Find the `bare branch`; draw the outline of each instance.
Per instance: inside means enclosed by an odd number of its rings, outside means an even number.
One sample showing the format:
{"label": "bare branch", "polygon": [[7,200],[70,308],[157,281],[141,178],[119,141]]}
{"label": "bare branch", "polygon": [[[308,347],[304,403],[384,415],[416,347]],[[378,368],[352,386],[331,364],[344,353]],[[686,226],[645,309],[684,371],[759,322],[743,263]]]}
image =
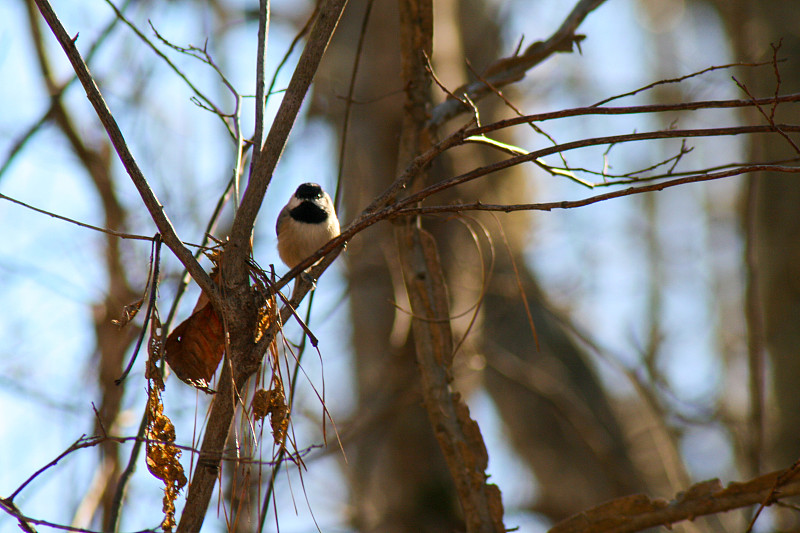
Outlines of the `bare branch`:
{"label": "bare branch", "polygon": [[[468,533],[504,533],[502,497],[499,488],[487,480],[488,453],[478,424],[470,416],[469,409],[461,395],[453,390],[452,364],[454,353],[453,335],[450,322],[440,318],[449,316],[449,304],[444,276],[435,238],[411,221],[394,229],[406,290],[414,317],[412,321],[416,359],[426,411],[456,490]],[[430,132],[426,127],[430,97],[429,87],[432,74],[428,61],[433,45],[433,1],[406,0],[399,2],[401,67],[405,94],[397,159],[402,165],[428,149],[432,143]],[[419,173],[410,176],[409,184],[414,189],[424,185],[427,173],[421,168]]]}
{"label": "bare branch", "polygon": [[[208,107],[218,116],[222,119],[230,135],[235,138],[234,133],[224,119],[226,115],[214,104],[212,100],[201,91],[177,66],[142,33],[140,29],[127,18],[115,5],[111,0],[105,0],[119,19],[127,25],[137,36],[141,40],[179,76],[195,94],[198,100],[205,102]],[[159,39],[168,46],[175,47],[160,35],[151,24],[151,28]]]}
{"label": "bare branch", "polygon": [[152,241],[153,237],[115,231],[109,229],[91,225],[48,211],[38,208],[0,193],[0,198],[34,211],[61,220],[89,229],[125,239],[142,240]]}
{"label": "bare branch", "polygon": [[651,499],[645,495],[634,495],[615,499],[564,520],[550,529],[548,533],[574,533],[590,531],[594,533],[630,533],[657,526],[667,526],[682,521],[757,504],[770,505],[779,499],[800,494],[800,479],[795,468],[770,473],[742,483],[732,483],[724,489],[718,479],[698,483],[677,494],[673,500]]}
{"label": "bare branch", "polygon": [[131,178],[151,216],[162,235],[164,241],[192,275],[211,301],[217,306],[221,306],[222,300],[215,285],[188,249],[183,246],[163,208],[147,182],[129,150],[120,129],[112,115],[79,52],[74,41],[67,33],[51,6],[48,0],[35,0],[38,7],[66,54],[85,90],[112,143],[126,170]]}
{"label": "bare branch", "polygon": [[100,442],[101,438],[96,437],[88,438],[84,435],[82,435],[62,453],[43,467],[38,470],[17,488],[6,500],[10,502],[32,481],[46,470],[56,465],[62,458],[79,449],[96,446]]}
{"label": "bare branch", "polygon": [[794,93],[774,98],[718,100],[689,102],[674,104],[659,104],[621,107],[582,107],[510,118],[475,128],[469,131],[468,135],[479,135],[521,124],[587,115],[619,115],[653,113],[680,111],[689,111],[701,109],[721,109],[747,107],[779,103],[800,102],[800,93]]}
{"label": "bare branch", "polygon": [[485,166],[455,177],[441,181],[426,188],[407,198],[403,201],[406,205],[418,201],[435,193],[472,180],[491,173],[511,167],[524,162],[530,162],[544,156],[584,147],[646,140],[678,138],[737,135],[745,133],[771,133],[777,130],[800,132],[800,125],[787,125],[781,124],[773,126],[745,126],[737,127],[679,130],[667,130],[627,134],[579,140],[541,149]]}
{"label": "bare branch", "polygon": [[399,209],[393,212],[388,218],[406,216],[468,211],[496,211],[507,212],[535,210],[540,211],[550,211],[554,209],[569,209],[581,207],[616,198],[649,192],[654,192],[685,184],[716,180],[743,174],[755,172],[767,172],[800,173],[800,167],[791,167],[775,165],[745,165],[727,171],[684,177],[664,182],[638,187],[633,187],[586,198],[581,200],[540,203],[506,205],[486,204],[480,202],[439,206],[411,207]]}
{"label": "bare branch", "polygon": [[[83,528],[69,526],[27,516],[24,515],[13,503],[4,499],[0,498],[0,509],[17,519],[20,527],[25,533],[36,533],[36,528],[35,530],[32,524],[40,525],[59,530],[80,533],[100,533],[100,532]],[[159,531],[159,529],[154,528],[142,530],[136,533],[147,533]]]}
{"label": "bare branch", "polygon": [[[260,149],[252,151],[254,156],[251,159],[251,176],[256,166],[261,147],[264,141],[263,135],[264,129],[264,113],[266,105],[267,94],[265,93],[266,87],[266,81],[265,77],[267,42],[270,19],[270,4],[269,0],[259,0],[259,19],[257,53],[256,78],[255,119],[255,129],[253,137],[253,144]],[[234,189],[237,206],[239,199],[239,191],[238,180],[236,180]]]}
{"label": "bare branch", "polygon": [[722,65],[711,66],[687,75],[669,79],[660,80],[631,91],[613,96],[600,101],[592,105],[592,107],[598,107],[612,101],[634,95],[654,88],[658,86],[667,84],[680,83],[688,79],[702,75],[712,71],[728,69],[739,67],[756,67],[773,64],[770,60],[766,62],[752,63],[733,63]]}
{"label": "bare branch", "polygon": [[[743,90],[750,98],[750,100],[757,109],[767,121],[770,125],[774,127],[779,134],[781,134],[787,142],[793,148],[796,153],[800,154],[800,147],[781,129],[775,125],[774,118],[774,114],[777,107],[777,102],[776,97],[771,98],[772,107],[769,114],[766,113],[761,105],[755,102],[755,99],[746,86],[733,76],[733,79],[739,88]],[[778,78],[778,85],[780,82],[780,78]]]}
{"label": "bare branch", "polygon": [[242,246],[248,241],[267,188],[272,178],[272,174],[282,153],[290,132],[315,73],[346,4],[346,0],[328,0],[321,9],[293,75],[263,146],[259,147],[258,161],[253,170],[242,200],[241,207],[234,220],[231,231],[231,240],[237,246]]}
{"label": "bare branch", "polygon": [[[501,59],[489,66],[484,73],[485,79],[495,87],[501,87],[522,79],[527,71],[557,52],[571,52],[574,46],[585,37],[574,34],[578,27],[591,12],[602,4],[605,0],[579,0],[557,31],[544,42],[538,41],[528,46],[523,54]],[[449,98],[433,109],[427,127],[436,127],[468,110],[461,101]],[[452,91],[457,95],[466,95],[473,103],[493,91],[484,81],[477,81]]]}

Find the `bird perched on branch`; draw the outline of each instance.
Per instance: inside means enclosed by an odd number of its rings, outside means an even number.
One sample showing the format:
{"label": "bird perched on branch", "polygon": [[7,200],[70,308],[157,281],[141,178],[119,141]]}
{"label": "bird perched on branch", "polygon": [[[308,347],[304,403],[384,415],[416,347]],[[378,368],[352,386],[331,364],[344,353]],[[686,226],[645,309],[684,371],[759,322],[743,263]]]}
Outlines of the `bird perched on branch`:
{"label": "bird perched on branch", "polygon": [[278,239],[278,249],[281,260],[291,269],[316,251],[331,239],[339,235],[340,227],[331,198],[317,183],[305,183],[299,186],[279,215],[276,225],[276,231]]}

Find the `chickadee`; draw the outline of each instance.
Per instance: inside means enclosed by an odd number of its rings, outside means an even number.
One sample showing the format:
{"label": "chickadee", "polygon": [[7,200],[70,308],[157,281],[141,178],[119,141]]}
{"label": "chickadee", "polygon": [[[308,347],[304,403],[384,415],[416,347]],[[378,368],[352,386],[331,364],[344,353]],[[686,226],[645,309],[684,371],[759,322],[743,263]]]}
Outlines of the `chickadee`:
{"label": "chickadee", "polygon": [[328,194],[317,183],[305,183],[299,186],[279,215],[276,225],[276,231],[278,239],[278,250],[281,259],[288,267],[292,268],[316,251],[331,239],[339,235],[340,227],[332,200]]}

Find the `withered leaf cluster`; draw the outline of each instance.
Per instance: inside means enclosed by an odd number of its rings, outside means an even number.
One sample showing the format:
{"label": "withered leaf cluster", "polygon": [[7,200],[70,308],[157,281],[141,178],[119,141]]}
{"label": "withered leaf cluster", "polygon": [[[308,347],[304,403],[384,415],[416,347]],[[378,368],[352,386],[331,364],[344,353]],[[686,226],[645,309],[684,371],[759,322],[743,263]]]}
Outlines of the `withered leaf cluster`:
{"label": "withered leaf cluster", "polygon": [[174,425],[164,413],[161,392],[165,389],[161,370],[158,365],[161,359],[164,347],[162,326],[156,310],[151,325],[151,337],[148,346],[148,359],[146,369],[148,384],[147,422],[145,430],[146,448],[146,464],[151,474],[164,482],[163,511],[165,515],[162,525],[164,532],[171,532],[176,525],[175,518],[175,502],[179,492],[188,482],[180,462],[181,452],[174,444],[176,437]]}

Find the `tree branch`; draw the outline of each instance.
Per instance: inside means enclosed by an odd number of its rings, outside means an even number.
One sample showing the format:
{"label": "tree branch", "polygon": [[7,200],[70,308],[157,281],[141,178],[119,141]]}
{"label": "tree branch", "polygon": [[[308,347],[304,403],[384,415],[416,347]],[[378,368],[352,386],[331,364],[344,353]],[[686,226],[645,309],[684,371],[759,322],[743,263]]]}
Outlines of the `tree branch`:
{"label": "tree branch", "polygon": [[38,8],[62,47],[85,90],[89,99],[102,123],[122,163],[134,184],[166,244],[191,274],[212,302],[217,306],[221,306],[222,301],[216,286],[191,253],[181,242],[163,208],[147,182],[129,150],[119,127],[107,106],[87,66],[83,60],[73,40],[67,33],[51,6],[48,0],[35,0]]}
{"label": "tree branch", "polygon": [[[254,145],[260,149],[264,141],[263,137],[264,125],[264,114],[267,100],[265,75],[267,51],[267,42],[270,19],[270,4],[269,0],[259,0],[259,20],[257,54],[256,77],[255,118],[255,123],[253,139]],[[255,168],[260,154],[260,150],[254,150],[251,162],[251,175]],[[239,199],[239,190],[237,185],[235,188],[237,206]]]}
{"label": "tree branch", "polygon": [[555,525],[548,533],[574,533],[590,531],[594,533],[630,533],[658,526],[670,527],[673,523],[758,504],[769,505],[783,498],[800,494],[800,479],[796,468],[770,473],[742,483],[732,482],[724,489],[718,479],[701,482],[693,485],[670,501],[659,499],[652,500],[647,495],[633,495],[615,499],[573,516]]}
{"label": "tree branch", "polygon": [[[589,13],[601,5],[605,0],[580,0],[566,18],[560,27],[544,42],[538,41],[528,46],[523,55],[516,55],[498,60],[487,68],[483,76],[493,87],[501,87],[522,79],[527,71],[557,52],[571,52],[574,45],[582,40],[583,36],[576,35],[575,31]],[[464,103],[453,98],[448,98],[433,109],[428,127],[436,127],[462,113],[471,111]],[[453,93],[457,96],[466,95],[473,103],[493,92],[492,88],[483,81],[477,81],[458,88]]]}
{"label": "tree branch", "polygon": [[[452,390],[452,362],[454,353],[453,338],[450,321],[441,317],[449,317],[449,304],[444,276],[435,239],[418,225],[410,221],[394,229],[406,288],[414,316],[412,323],[416,359],[420,376],[422,393],[432,428],[454,484],[468,533],[504,533],[502,500],[499,488],[487,482],[488,454],[478,424],[471,418],[468,407],[459,393]],[[400,0],[400,46],[403,83],[406,93],[397,159],[402,165],[430,149],[432,130],[426,127],[430,97],[430,73],[428,65],[433,39],[433,6],[431,0]],[[407,183],[412,189],[423,186],[428,173],[420,166],[417,172],[408,175]]]}
{"label": "tree branch", "polygon": [[612,107],[602,107],[588,106],[514,117],[502,120],[469,130],[468,135],[480,135],[517,125],[578,116],[593,115],[617,115],[685,111],[690,111],[702,109],[725,109],[747,107],[778,103],[800,102],[800,93],[792,93],[775,98],[716,100],[688,102],[673,104],[655,104],[634,106]]}
{"label": "tree branch", "polygon": [[287,88],[280,106],[263,146],[260,148],[258,156],[242,200],[241,207],[234,220],[231,231],[231,240],[239,246],[249,240],[257,215],[276,166],[310,85],[347,2],[347,0],[328,0],[321,9],[303,52]]}
{"label": "tree branch", "polygon": [[479,201],[474,203],[434,206],[408,207],[394,211],[388,218],[394,218],[403,216],[424,215],[447,213],[456,213],[466,211],[498,211],[507,213],[517,211],[550,211],[554,209],[569,209],[581,207],[616,198],[649,192],[655,192],[685,184],[716,180],[743,174],[757,172],[767,172],[800,173],[800,167],[796,167],[776,165],[746,165],[730,170],[683,177],[646,186],[634,187],[594,196],[579,200],[539,203],[517,204],[486,204]]}
{"label": "tree branch", "polygon": [[[273,325],[257,345],[253,341],[257,310],[249,283],[250,239],[255,221],[271,178],[310,84],[346,4],[346,0],[328,0],[321,9],[263,146],[252,155],[256,159],[240,207],[235,216],[222,263],[222,285],[226,292],[226,307],[221,310],[228,340],[217,392],[212,405],[202,445],[201,457],[197,464],[177,532],[195,532],[200,530],[217,479],[221,457],[235,414],[235,398],[260,366],[266,344],[274,338],[278,325]],[[266,17],[266,10],[261,10],[261,16]]]}

